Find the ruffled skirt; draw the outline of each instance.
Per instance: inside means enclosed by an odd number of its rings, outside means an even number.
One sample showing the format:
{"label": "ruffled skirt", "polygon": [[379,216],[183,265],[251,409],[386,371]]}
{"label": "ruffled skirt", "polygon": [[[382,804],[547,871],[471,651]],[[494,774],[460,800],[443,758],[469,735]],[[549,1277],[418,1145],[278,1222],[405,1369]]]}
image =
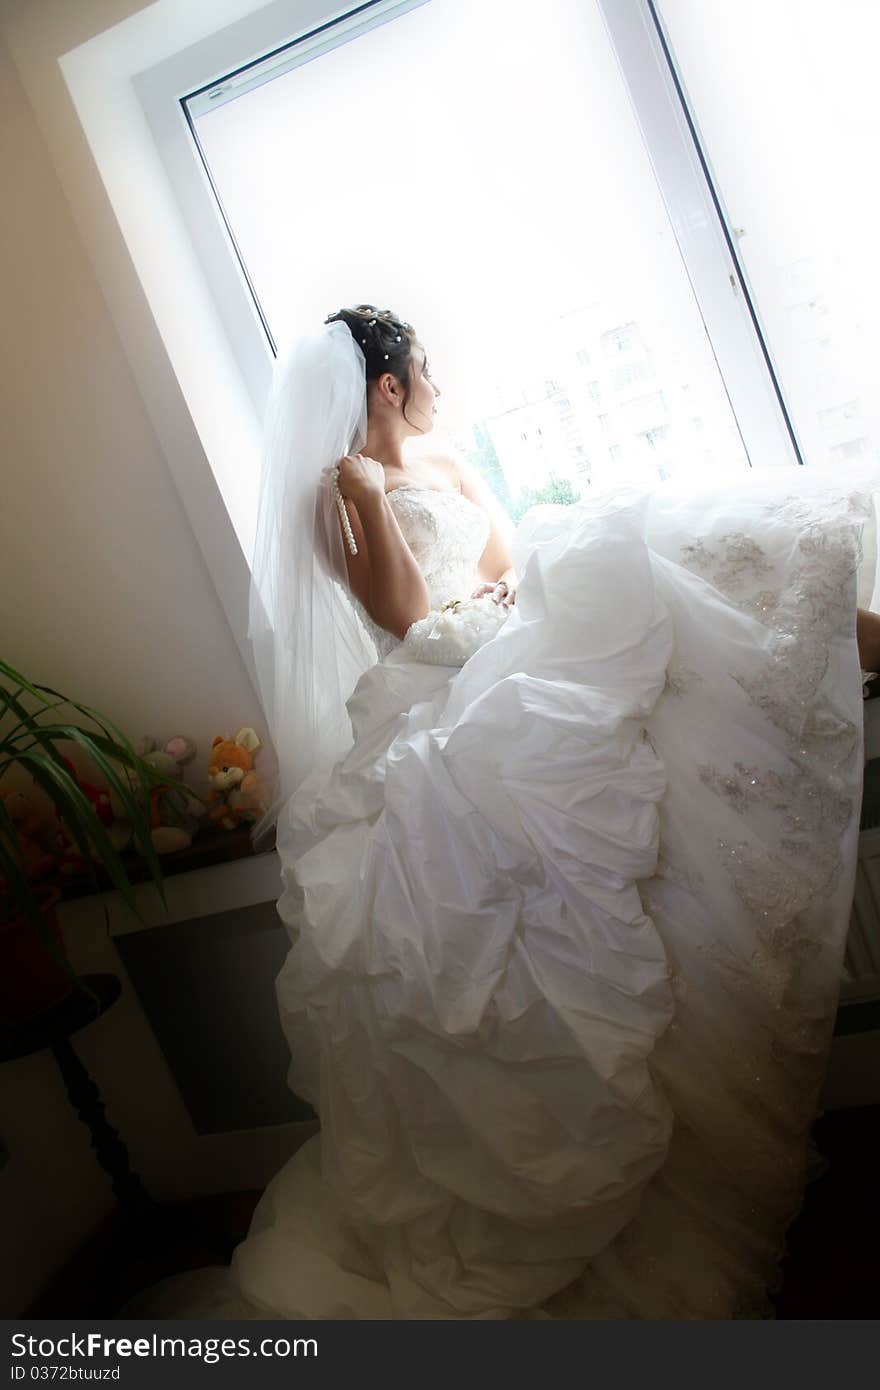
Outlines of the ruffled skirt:
{"label": "ruffled skirt", "polygon": [[861,694],[855,636],[855,577],[870,498],[864,488],[821,488],[800,473],[787,490],[755,480],[702,498],[669,488],[528,513],[516,535],[517,603],[502,631],[459,670],[417,663],[403,647],[365,674],[349,703],[355,741],[345,761],[299,790],[278,832],[286,888],[279,907],[293,943],[277,987],[291,1052],[290,1085],[319,1111],[322,1134],[301,1148],[268,1187],[232,1267],[237,1293],[261,1313],[289,1318],[718,1318],[760,1314],[803,1183],[807,1142],[830,1041],[854,876],[862,763]]}

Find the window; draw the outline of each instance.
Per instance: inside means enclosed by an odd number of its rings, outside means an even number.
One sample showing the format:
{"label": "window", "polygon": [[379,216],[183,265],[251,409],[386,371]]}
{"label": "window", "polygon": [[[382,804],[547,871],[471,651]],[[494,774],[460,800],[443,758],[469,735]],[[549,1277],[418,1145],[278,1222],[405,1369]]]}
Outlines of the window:
{"label": "window", "polygon": [[[880,394],[877,390],[877,343],[880,336],[880,283],[876,271],[876,229],[880,215],[880,187],[874,175],[880,138],[880,111],[876,99],[876,57],[880,42],[880,6],[860,0],[738,0],[735,5],[716,5],[707,24],[703,0],[660,0],[658,5],[730,226],[738,228],[737,251],[805,461],[826,461],[866,454],[880,460]],[[834,430],[857,399],[864,403],[864,421],[854,433],[865,438],[842,443]]]}
{"label": "window", "polygon": [[630,387],[639,385],[649,377],[650,373],[648,365],[645,361],[639,361],[615,367],[613,371],[613,386],[615,391],[624,391]]}
{"label": "window", "polygon": [[[90,249],[142,388],[168,452],[185,508],[237,634],[247,600],[239,578],[256,488],[257,430],[271,371],[271,344],[345,301],[368,296],[400,308],[428,339],[444,393],[448,435],[482,463],[511,504],[529,483],[529,444],[540,426],[549,461],[561,425],[531,416],[544,407],[532,384],[551,380],[573,407],[566,457],[590,461],[581,488],[623,478],[645,444],[618,418],[614,371],[649,363],[648,376],[619,387],[661,393],[670,407],[641,430],[669,429],[665,447],[676,471],[711,477],[729,469],[797,462],[797,438],[822,438],[809,457],[877,447],[877,397],[871,377],[878,291],[870,267],[873,183],[850,175],[877,132],[869,64],[877,9],[845,0],[838,6],[763,0],[716,8],[708,26],[689,0],[546,0],[539,26],[524,0],[367,2],[342,15],[325,0],[235,0],[213,8],[157,0],[102,35],[71,19],[69,33],[89,36],[59,60],[128,248],[205,452],[182,447],[181,414],[166,428],[168,395],[138,320],[115,283],[104,231],[89,232]],[[382,81],[393,91],[403,72],[419,73],[417,177],[404,184],[392,169],[377,180],[338,134],[330,104],[358,131]],[[790,87],[784,148],[811,147],[828,188],[802,176],[799,209],[823,208],[857,236],[852,263],[803,216],[783,225],[790,199],[770,119],[777,63],[809,68],[814,85]],[[220,87],[224,101],[190,113],[215,184],[212,189],[179,100]],[[763,136],[753,172],[733,169],[740,129]],[[408,211],[392,247],[383,218],[353,218],[371,205]],[[254,62],[271,52],[275,72],[250,85]],[[222,539],[214,500],[218,490],[234,523]],[[65,159],[65,138],[53,113],[56,158]],[[743,15],[741,43],[726,44],[736,19]],[[760,47],[761,91],[748,65]],[[831,167],[852,126],[852,151]],[[277,101],[277,119],[248,122]],[[456,73],[455,104],[448,102],[448,71]],[[686,96],[702,145],[684,119]]]}
{"label": "window", "polygon": [[639,433],[643,432],[647,422],[658,423],[664,420],[666,416],[666,407],[662,393],[655,393],[642,396],[628,402],[617,410],[618,418],[626,423],[627,427]]}
{"label": "window", "polygon": [[857,400],[851,400],[840,405],[818,410],[818,422],[821,428],[826,431],[837,431],[851,428],[853,423],[859,419],[861,414],[860,405]]}
{"label": "window", "polygon": [[848,462],[865,458],[870,453],[870,442],[865,436],[855,439],[846,441],[839,445],[832,447],[831,454],[834,459],[843,462]]}
{"label": "window", "polygon": [[665,425],[646,431],[642,437],[647,445],[652,448],[656,448],[669,439],[669,428]]}
{"label": "window", "polygon": [[637,327],[633,322],[602,335],[601,343],[603,351],[607,357],[613,358],[620,354],[629,354],[641,348],[641,343]]}
{"label": "window", "polygon": [[[748,461],[596,3],[550,0],[538,27],[527,0],[430,0],[426,3],[365,6],[339,26],[317,27],[271,58],[204,87],[182,101],[243,270],[266,342],[283,341],[342,304],[367,300],[405,314],[426,341],[441,388],[445,442],[472,454],[476,422],[488,431],[498,459],[491,478],[516,498],[527,470],[512,456],[499,398],[527,405],[540,415],[515,438],[544,452],[549,469],[553,447],[590,453],[591,422],[578,417],[576,439],[540,416],[542,403],[557,395],[571,400],[592,357],[644,358],[649,346],[669,392],[690,387],[710,424],[707,449],[719,473]],[[418,116],[410,132],[415,158],[375,167],[353,135],[381,92],[394,93],[405,70],[419,70]],[[646,378],[645,360],[630,362],[629,382]],[[398,219],[369,215],[377,207],[405,210]],[[687,468],[687,438],[681,435],[679,457]],[[455,102],[449,102],[449,72],[455,72]],[[522,103],[524,82],[536,99]]]}

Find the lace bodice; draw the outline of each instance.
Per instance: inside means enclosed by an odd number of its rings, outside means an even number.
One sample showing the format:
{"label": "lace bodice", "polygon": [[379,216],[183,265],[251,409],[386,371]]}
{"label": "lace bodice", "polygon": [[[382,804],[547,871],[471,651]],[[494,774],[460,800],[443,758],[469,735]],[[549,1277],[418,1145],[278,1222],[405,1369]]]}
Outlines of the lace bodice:
{"label": "lace bodice", "polygon": [[[402,532],[425,578],[432,608],[437,608],[452,599],[469,597],[477,581],[477,567],[490,533],[490,520],[482,510],[459,492],[409,486],[393,489],[387,495]],[[358,610],[375,642],[380,658],[397,646],[397,639],[374,623],[359,604]]]}

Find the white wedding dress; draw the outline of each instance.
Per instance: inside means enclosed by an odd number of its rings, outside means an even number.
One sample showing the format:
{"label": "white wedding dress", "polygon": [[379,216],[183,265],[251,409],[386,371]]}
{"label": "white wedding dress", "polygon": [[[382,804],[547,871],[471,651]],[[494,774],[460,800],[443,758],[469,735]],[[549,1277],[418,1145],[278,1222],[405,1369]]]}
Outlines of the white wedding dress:
{"label": "white wedding dress", "polygon": [[[278,828],[285,887],[279,906],[293,945],[276,987],[291,1054],[290,1086],[318,1110],[322,1127],[269,1184],[231,1268],[238,1313],[289,1318],[722,1318],[765,1315],[787,1224],[796,1212],[836,1003],[854,876],[862,763],[861,683],[853,628],[859,536],[871,499],[860,487],[820,487],[801,470],[700,495],[665,485],[650,495],[621,491],[569,508],[535,508],[516,531],[517,602],[501,632],[460,669],[423,664],[376,628],[381,657],[349,700],[354,744],[337,768],[302,785]],[[437,604],[470,593],[489,523],[463,496],[414,488],[391,493],[391,504]]]}

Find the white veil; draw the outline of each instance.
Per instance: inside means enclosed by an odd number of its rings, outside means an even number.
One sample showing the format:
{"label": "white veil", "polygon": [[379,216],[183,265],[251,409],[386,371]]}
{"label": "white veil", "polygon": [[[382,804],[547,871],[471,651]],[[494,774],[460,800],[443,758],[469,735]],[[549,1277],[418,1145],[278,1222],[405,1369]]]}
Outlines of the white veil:
{"label": "white veil", "polygon": [[265,423],[262,472],[250,598],[249,636],[253,647],[260,695],[278,760],[278,782],[270,810],[253,832],[257,839],[277,820],[280,809],[307,774],[337,760],[352,743],[345,703],[362,673],[376,660],[375,647],[349,598],[343,539],[329,474],[343,456],[362,449],[366,434],[366,372],[364,356],[344,322],[335,322],[296,342],[276,371]]}

